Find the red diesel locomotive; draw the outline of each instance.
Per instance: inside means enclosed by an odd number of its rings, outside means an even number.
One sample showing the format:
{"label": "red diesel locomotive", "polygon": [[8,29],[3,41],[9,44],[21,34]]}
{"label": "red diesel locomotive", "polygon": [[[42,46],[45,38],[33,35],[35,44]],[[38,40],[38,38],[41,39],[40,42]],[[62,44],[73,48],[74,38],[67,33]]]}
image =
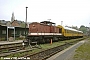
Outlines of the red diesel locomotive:
{"label": "red diesel locomotive", "polygon": [[59,31],[60,28],[56,27],[55,24],[55,23],[48,21],[44,21],[39,23],[38,22],[34,22],[30,24],[29,25],[29,35],[28,33],[29,40],[34,41],[36,41],[42,43],[50,42],[51,38],[54,42],[55,41],[59,40],[57,38],[61,37],[61,33],[59,33],[60,29]]}

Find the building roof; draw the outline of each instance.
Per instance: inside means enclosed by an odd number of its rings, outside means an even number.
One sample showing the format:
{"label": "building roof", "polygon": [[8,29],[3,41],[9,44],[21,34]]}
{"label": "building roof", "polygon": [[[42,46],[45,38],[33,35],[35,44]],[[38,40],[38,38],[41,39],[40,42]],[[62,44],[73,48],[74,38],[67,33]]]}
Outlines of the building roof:
{"label": "building roof", "polygon": [[11,21],[0,20],[0,24],[3,25],[7,25],[8,21],[9,22]]}

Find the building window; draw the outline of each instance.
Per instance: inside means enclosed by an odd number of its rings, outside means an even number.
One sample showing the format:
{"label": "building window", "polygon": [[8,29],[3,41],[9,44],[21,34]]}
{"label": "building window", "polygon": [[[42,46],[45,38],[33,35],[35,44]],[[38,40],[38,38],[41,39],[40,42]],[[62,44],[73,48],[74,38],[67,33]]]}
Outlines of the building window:
{"label": "building window", "polygon": [[23,33],[25,34],[25,30]]}
{"label": "building window", "polygon": [[15,34],[17,34],[17,31],[15,31]]}
{"label": "building window", "polygon": [[[23,31],[24,36],[25,35],[25,31]],[[28,34],[27,30],[26,33],[27,34]]]}
{"label": "building window", "polygon": [[14,31],[12,31],[12,34],[14,34]]}
{"label": "building window", "polygon": [[6,34],[6,30],[2,30],[2,34]]}
{"label": "building window", "polygon": [[20,30],[20,36],[22,34]]}
{"label": "building window", "polygon": [[[12,31],[12,34],[14,34],[14,31]],[[17,34],[17,31],[15,31],[15,34]]]}

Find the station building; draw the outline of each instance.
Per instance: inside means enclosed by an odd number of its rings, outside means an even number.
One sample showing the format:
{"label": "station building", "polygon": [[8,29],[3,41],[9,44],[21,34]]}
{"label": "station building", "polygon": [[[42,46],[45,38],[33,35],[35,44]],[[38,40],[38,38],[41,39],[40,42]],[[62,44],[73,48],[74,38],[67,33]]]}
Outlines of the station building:
{"label": "station building", "polygon": [[[15,40],[17,40],[17,38],[24,37],[25,37],[25,30],[26,32],[26,36],[28,33],[29,28],[17,27],[15,27],[11,28],[13,27],[9,27],[5,25],[0,25],[0,41],[5,41],[9,40],[10,37],[13,37],[14,39],[14,35],[15,35]],[[14,34],[14,30],[15,28],[15,34]],[[8,35],[8,40],[7,38]]]}

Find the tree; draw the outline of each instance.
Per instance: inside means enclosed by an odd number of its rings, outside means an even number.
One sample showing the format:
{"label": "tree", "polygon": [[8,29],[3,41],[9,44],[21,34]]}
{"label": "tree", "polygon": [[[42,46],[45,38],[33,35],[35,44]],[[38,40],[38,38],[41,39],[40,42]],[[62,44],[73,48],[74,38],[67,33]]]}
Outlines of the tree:
{"label": "tree", "polygon": [[90,36],[90,27],[86,27],[87,31],[87,35]]}
{"label": "tree", "polygon": [[25,28],[25,23],[24,22],[20,24],[21,26],[21,27]]}
{"label": "tree", "polygon": [[79,29],[81,32],[82,30],[85,35],[87,32],[87,30],[85,26],[83,25],[81,25]]}
{"label": "tree", "polygon": [[75,26],[70,27],[77,30],[80,29],[76,26]]}

